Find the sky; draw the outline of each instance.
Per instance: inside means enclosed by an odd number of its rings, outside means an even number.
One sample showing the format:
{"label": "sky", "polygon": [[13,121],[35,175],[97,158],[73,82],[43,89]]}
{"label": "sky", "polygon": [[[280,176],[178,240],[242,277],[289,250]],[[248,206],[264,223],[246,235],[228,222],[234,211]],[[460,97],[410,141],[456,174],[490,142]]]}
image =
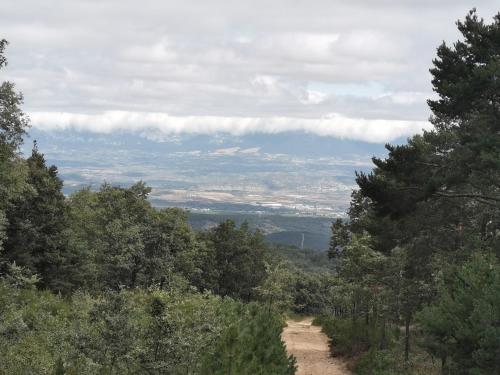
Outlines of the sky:
{"label": "sky", "polygon": [[436,48],[443,40],[452,42],[458,38],[455,22],[474,6],[488,22],[499,9],[497,1],[429,0],[352,0],[348,1],[330,0],[175,1],[83,0],[60,1],[50,0],[0,0],[0,37],[10,42],[7,52],[9,63],[0,78],[13,81],[25,96],[25,108],[35,129],[53,131],[68,129],[101,133],[127,132],[161,142],[183,134],[227,134],[239,136],[259,133],[304,132],[327,137],[381,143],[408,136],[429,127],[426,99],[433,96],[429,71]]}

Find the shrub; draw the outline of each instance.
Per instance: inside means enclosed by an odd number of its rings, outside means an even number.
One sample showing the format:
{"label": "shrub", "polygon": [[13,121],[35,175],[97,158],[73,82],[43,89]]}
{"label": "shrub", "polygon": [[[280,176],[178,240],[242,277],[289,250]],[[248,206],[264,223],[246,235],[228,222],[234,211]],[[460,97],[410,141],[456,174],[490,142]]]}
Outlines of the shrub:
{"label": "shrub", "polygon": [[221,337],[214,352],[206,356],[202,369],[202,374],[211,375],[237,374],[242,375],[295,375],[295,360],[292,356],[288,357],[281,336],[283,322],[280,315],[261,306],[255,304],[251,304],[238,322],[230,326]]}
{"label": "shrub", "polygon": [[358,375],[397,375],[402,373],[397,369],[397,362],[396,358],[392,352],[388,351],[381,351],[372,349],[362,355],[358,360],[353,368],[354,372]]}
{"label": "shrub", "polygon": [[[331,340],[331,347],[333,355],[350,356],[354,356],[369,350],[372,348],[377,348],[383,340],[383,335],[388,335],[387,331],[384,333],[385,328],[377,324],[368,324],[362,319],[342,318],[330,316],[320,316],[314,320],[314,325],[320,325],[323,331]],[[386,337],[385,341],[390,341]]]}

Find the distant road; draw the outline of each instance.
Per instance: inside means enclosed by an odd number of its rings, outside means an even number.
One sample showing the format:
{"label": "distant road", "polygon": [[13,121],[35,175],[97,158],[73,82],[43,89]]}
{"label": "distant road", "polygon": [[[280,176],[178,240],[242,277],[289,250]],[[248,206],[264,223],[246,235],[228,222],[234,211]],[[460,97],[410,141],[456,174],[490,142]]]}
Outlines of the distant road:
{"label": "distant road", "polygon": [[286,345],[288,353],[296,356],[298,368],[297,375],[351,375],[351,372],[347,370],[346,365],[339,359],[331,357],[329,347],[329,338],[322,332],[320,327],[312,325],[312,318],[305,318],[299,321],[287,320],[287,326],[283,331],[282,337]]}

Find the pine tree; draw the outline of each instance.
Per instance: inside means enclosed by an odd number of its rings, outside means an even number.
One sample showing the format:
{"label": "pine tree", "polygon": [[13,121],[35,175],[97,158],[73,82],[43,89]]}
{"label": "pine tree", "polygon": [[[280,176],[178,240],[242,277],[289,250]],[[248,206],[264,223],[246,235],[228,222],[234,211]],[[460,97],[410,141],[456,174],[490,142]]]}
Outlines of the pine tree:
{"label": "pine tree", "polygon": [[[5,238],[4,229],[6,225],[5,211],[8,207],[12,199],[20,196],[25,188],[26,170],[23,160],[18,156],[19,147],[22,143],[26,130],[29,126],[29,122],[27,117],[22,111],[20,107],[23,102],[23,98],[22,94],[16,92],[14,84],[10,82],[3,82],[0,86],[0,254],[2,249],[2,243]],[[0,42],[0,70],[7,64],[7,60],[4,54],[5,49],[8,43],[3,38]]]}
{"label": "pine tree", "polygon": [[419,313],[418,319],[427,337],[423,344],[431,353],[441,359],[444,374],[495,374],[500,373],[500,361],[499,357],[500,349],[500,328],[498,323],[500,319],[500,267],[496,258],[490,255],[476,254],[472,260],[446,276],[440,286],[439,299]]}
{"label": "pine tree", "polygon": [[262,306],[250,305],[247,312],[238,323],[230,326],[225,332],[218,342],[214,352],[206,357],[203,364],[201,374],[220,375],[232,374],[245,375],[295,375],[295,358],[287,355],[284,344],[281,339],[282,323],[278,315],[274,312],[265,310]]}
{"label": "pine tree", "polygon": [[35,141],[31,157],[27,158],[28,175],[27,182],[28,188],[24,194],[13,201],[7,211],[8,226],[7,231],[7,239],[4,245],[4,257],[8,260],[24,267],[40,276],[42,287],[62,288],[60,271],[66,256],[65,230],[67,226],[66,215],[67,210],[65,198],[62,192],[62,182],[58,176],[58,172],[55,166],[47,167],[44,156],[39,152]]}
{"label": "pine tree", "polygon": [[337,218],[333,223],[331,227],[332,234],[329,245],[328,256],[331,258],[337,258],[341,256],[345,247],[349,242],[350,237],[350,233],[347,224],[343,222],[341,218]]}

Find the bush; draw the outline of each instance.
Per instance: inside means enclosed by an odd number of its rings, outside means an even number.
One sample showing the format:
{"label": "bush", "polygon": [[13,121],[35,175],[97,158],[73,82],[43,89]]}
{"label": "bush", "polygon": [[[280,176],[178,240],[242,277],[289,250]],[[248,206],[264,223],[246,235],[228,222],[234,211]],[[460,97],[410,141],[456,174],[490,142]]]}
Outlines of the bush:
{"label": "bush", "polygon": [[476,254],[472,259],[442,281],[439,291],[439,298],[421,311],[418,315],[418,320],[426,338],[423,343],[428,352],[441,359],[444,374],[472,374],[483,375],[500,373],[500,265],[495,255]]}
{"label": "bush", "polygon": [[[362,319],[342,318],[330,316],[320,316],[314,320],[314,324],[321,326],[323,331],[331,340],[332,355],[350,356],[349,357],[368,351],[372,348],[377,348],[383,340],[383,334],[387,336],[387,332],[384,333],[384,328],[376,324],[368,324]],[[386,336],[385,342],[389,341]]]}
{"label": "bush", "polygon": [[397,369],[397,361],[395,355],[390,351],[381,351],[372,349],[361,356],[356,363],[353,369],[357,375],[397,375],[402,373]]}
{"label": "bush", "polygon": [[118,292],[109,292],[94,296],[78,293],[67,299],[49,292],[15,287],[0,279],[0,370],[0,374],[51,374],[56,373],[83,374],[116,374],[139,373],[172,374],[199,374],[203,356],[212,351],[222,333],[239,318],[242,307],[241,303],[208,294],[191,294],[177,291],[145,290],[125,290]]}
{"label": "bush", "polygon": [[211,375],[223,375],[227,374],[250,375],[295,375],[295,360],[292,356],[288,357],[281,336],[283,322],[280,315],[261,306],[251,303],[238,322],[230,326],[221,337],[214,352],[206,356],[202,370],[202,374]]}

